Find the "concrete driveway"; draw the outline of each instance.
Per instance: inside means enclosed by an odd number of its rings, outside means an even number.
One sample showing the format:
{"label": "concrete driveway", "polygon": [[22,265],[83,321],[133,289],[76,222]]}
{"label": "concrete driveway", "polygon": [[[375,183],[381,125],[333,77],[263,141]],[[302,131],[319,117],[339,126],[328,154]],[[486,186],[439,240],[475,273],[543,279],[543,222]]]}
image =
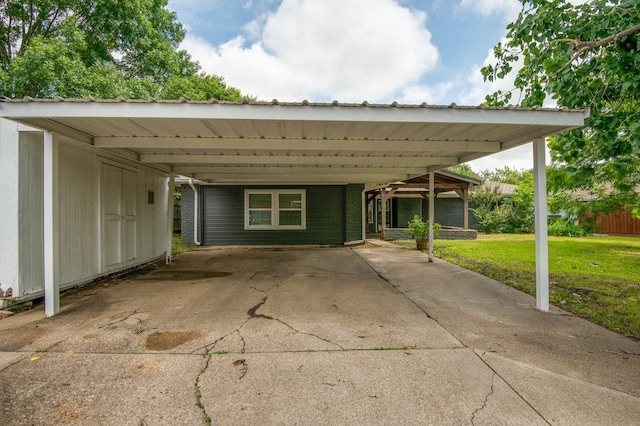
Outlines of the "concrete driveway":
{"label": "concrete driveway", "polygon": [[62,314],[46,319],[39,308],[0,321],[0,424],[132,424],[492,424],[637,424],[640,414],[640,345],[557,309],[546,315],[534,309],[534,299],[496,282],[443,262],[427,263],[425,254],[380,243],[380,247],[336,248],[206,248],[180,256],[174,264],[137,277],[81,290],[62,299]]}

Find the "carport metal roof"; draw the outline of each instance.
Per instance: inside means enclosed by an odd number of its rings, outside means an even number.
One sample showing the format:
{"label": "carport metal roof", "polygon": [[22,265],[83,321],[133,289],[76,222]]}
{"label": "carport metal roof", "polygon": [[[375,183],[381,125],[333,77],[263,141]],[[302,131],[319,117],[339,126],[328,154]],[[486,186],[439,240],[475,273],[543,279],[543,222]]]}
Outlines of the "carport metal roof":
{"label": "carport metal roof", "polygon": [[[583,125],[588,110],[534,109],[414,105],[385,105],[325,103],[291,103],[271,102],[243,103],[167,101],[128,101],[121,99],[98,101],[91,99],[69,100],[59,99],[45,100],[26,98],[20,100],[0,99],[0,116],[44,130],[44,261],[45,315],[56,315],[59,311],[59,288],[55,276],[57,247],[55,242],[56,216],[54,199],[57,189],[55,175],[54,134],[64,135],[93,146],[171,172],[170,185],[176,173],[215,183],[275,184],[364,183],[368,189],[434,172],[439,169],[499,152],[533,141],[536,238],[536,306],[546,312],[549,308],[544,137]],[[171,227],[167,231],[167,261],[171,260]],[[171,215],[173,196],[169,196],[169,211]],[[429,193],[432,198],[434,191],[432,178]],[[429,260],[433,252],[430,244]]]}
{"label": "carport metal roof", "polygon": [[301,103],[268,102],[244,103],[143,100],[43,99],[0,100],[0,116],[18,121],[34,127],[71,137],[80,141],[165,170],[212,183],[282,183],[315,184],[364,183],[369,188],[424,175],[429,172],[499,152],[569,129],[581,126],[587,113],[583,110],[537,108],[533,109],[479,107],[383,104]]}

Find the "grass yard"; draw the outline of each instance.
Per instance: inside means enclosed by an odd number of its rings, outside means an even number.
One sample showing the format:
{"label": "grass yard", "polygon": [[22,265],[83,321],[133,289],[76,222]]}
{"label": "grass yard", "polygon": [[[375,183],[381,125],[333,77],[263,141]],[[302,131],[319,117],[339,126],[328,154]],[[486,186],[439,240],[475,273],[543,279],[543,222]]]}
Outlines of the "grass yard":
{"label": "grass yard", "polygon": [[[577,238],[549,237],[550,299],[553,304],[623,335],[640,340],[640,237],[609,237],[585,237]],[[439,258],[480,273],[535,296],[535,243],[533,235],[480,235],[476,241],[457,241],[435,240],[434,255]]]}

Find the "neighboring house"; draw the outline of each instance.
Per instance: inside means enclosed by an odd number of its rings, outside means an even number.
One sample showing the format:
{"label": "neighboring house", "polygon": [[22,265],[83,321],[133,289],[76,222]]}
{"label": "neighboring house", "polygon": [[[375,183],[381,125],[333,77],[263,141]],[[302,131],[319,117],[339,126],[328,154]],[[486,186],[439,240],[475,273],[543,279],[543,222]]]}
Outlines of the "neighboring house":
{"label": "neighboring house", "polygon": [[45,315],[55,315],[59,310],[59,291],[164,256],[170,262],[173,215],[173,187],[176,174],[192,178],[198,185],[182,187],[182,231],[185,242],[207,244],[353,244],[365,241],[365,191],[519,146],[533,140],[537,157],[543,153],[544,137],[583,125],[586,111],[574,110],[411,105],[285,103],[274,102],[240,103],[142,100],[27,99],[0,99],[0,181],[4,190],[0,211],[0,288],[12,301],[45,296]]}

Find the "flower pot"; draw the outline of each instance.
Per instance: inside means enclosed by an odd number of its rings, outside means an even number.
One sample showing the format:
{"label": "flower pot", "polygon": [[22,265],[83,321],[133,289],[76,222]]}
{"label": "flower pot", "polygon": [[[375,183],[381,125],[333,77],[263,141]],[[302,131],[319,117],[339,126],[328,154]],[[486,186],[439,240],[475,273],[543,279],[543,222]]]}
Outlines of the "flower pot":
{"label": "flower pot", "polygon": [[428,250],[429,248],[429,240],[427,239],[416,239],[416,242],[417,250]]}

